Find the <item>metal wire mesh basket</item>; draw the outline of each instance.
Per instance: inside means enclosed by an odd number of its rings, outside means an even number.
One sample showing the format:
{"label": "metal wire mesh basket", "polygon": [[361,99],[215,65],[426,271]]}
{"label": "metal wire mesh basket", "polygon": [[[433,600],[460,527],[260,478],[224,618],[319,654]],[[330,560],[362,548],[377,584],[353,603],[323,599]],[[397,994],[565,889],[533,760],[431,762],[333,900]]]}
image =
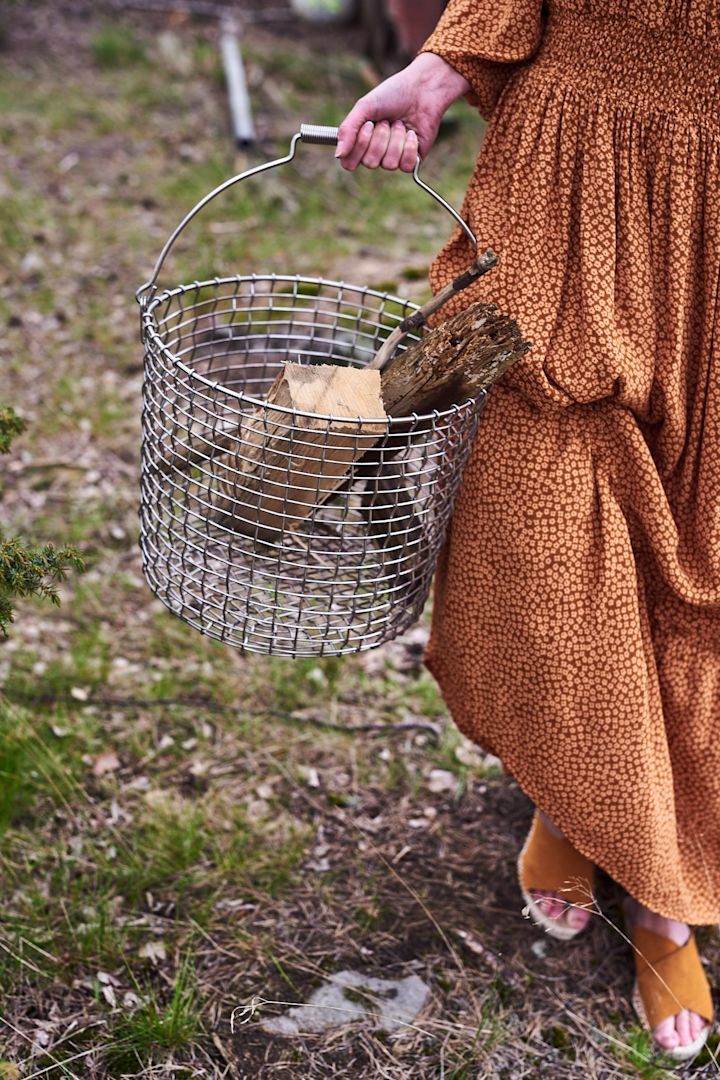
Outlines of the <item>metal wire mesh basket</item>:
{"label": "metal wire mesh basket", "polygon": [[[144,572],[151,589],[171,611],[206,634],[245,651],[293,657],[335,655],[370,649],[402,632],[421,615],[486,395],[449,408],[407,417],[341,416],[267,403],[266,392],[287,362],[365,367],[388,334],[418,307],[406,300],[365,287],[306,276],[271,274],[233,275],[157,291],[157,276],[177,236],[203,206],[228,186],[293,159],[298,140],[330,144],[337,130],[303,127],[293,139],[287,156],[234,177],[206,196],[177,227],[159,256],[151,279],[138,290],[145,359],[140,522]],[[472,238],[462,218],[418,177],[414,179],[446,207]],[[401,348],[418,338],[409,332]]]}

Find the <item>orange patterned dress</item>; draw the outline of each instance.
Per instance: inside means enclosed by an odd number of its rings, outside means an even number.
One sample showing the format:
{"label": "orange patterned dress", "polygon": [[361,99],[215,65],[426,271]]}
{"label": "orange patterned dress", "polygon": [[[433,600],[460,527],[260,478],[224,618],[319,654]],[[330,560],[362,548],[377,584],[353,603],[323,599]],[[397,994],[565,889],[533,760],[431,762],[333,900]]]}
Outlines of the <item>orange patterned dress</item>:
{"label": "orange patterned dress", "polygon": [[[431,634],[425,658],[461,731],[499,757],[530,798],[549,814],[574,845],[653,911],[694,925],[720,921],[720,5],[717,0],[453,0],[424,48],[446,59],[471,83],[470,99],[490,121],[463,208],[482,245],[497,250],[501,265],[455,303],[488,298],[516,317],[534,347],[490,392],[436,576]],[[471,261],[470,247],[458,229],[432,266],[431,281],[436,290]]]}

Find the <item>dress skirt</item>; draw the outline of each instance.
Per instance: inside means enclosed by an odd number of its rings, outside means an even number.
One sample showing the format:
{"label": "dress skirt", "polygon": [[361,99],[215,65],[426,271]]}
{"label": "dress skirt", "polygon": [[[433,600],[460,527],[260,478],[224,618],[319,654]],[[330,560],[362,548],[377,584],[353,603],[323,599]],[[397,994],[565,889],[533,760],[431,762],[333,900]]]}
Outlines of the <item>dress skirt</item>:
{"label": "dress skirt", "polygon": [[[500,255],[499,267],[455,301],[455,308],[483,298],[516,318],[533,347],[489,393],[435,578],[431,632],[425,658],[461,731],[501,759],[505,767],[574,844],[652,911],[693,924],[720,922],[720,6],[713,2],[562,0],[452,0],[424,50],[440,54],[470,81],[470,99],[490,120],[463,209],[480,242]],[[473,252],[458,229],[430,268],[435,290],[468,266]]]}

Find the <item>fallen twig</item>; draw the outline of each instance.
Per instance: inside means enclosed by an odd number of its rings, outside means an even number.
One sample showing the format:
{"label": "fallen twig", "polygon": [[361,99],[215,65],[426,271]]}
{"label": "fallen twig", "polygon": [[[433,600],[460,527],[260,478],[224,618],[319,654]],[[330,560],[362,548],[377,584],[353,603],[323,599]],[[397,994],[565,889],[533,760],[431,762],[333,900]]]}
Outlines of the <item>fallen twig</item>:
{"label": "fallen twig", "polygon": [[411,731],[418,731],[431,735],[437,742],[441,736],[441,726],[430,721],[412,720],[382,723],[372,722],[361,724],[346,725],[299,712],[291,712],[270,708],[250,709],[220,704],[207,698],[197,697],[172,697],[152,699],[89,694],[84,700],[79,701],[70,694],[44,693],[27,692],[13,688],[1,687],[0,695],[18,704],[31,704],[64,705],[76,708],[96,707],[130,709],[136,708],[179,707],[201,709],[214,714],[233,714],[243,717],[265,718],[269,716],[288,723],[301,724],[348,734],[366,733],[375,734],[393,734]]}

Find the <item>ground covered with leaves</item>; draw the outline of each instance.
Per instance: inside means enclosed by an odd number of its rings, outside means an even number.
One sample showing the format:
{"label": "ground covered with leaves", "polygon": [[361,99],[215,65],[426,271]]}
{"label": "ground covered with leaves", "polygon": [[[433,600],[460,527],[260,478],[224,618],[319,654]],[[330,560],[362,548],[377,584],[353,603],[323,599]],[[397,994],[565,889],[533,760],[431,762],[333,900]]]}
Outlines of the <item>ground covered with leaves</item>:
{"label": "ground covered with leaves", "polygon": [[[80,548],[87,568],[62,587],[60,609],[26,602],[0,652],[0,876],[0,1077],[411,1078],[419,1080],[669,1076],[630,1011],[630,952],[618,927],[617,888],[603,879],[592,932],[567,947],[549,940],[524,920],[513,866],[533,808],[498,764],[459,736],[421,659],[428,619],[383,648],[345,659],[291,661],[237,654],[205,639],[168,614],[143,583],[137,540],[141,360],[134,294],[172,227],[207,190],[242,166],[281,153],[300,122],[336,123],[368,83],[352,34],[311,33],[291,25],[247,29],[243,44],[261,144],[239,162],[230,140],[216,33],[211,23],[81,4],[5,4],[1,26],[0,135],[6,167],[0,180],[2,402],[14,406],[28,425],[2,464],[2,514],[14,533]],[[193,226],[166,268],[169,283],[243,271],[315,272],[416,297],[426,294],[426,263],[448,233],[448,221],[405,176],[342,174],[325,148],[305,148],[291,172],[229,195]],[[390,1033],[367,1016],[324,1032],[281,1035],[264,1026],[336,973],[351,970],[375,979],[420,978],[429,991],[420,1016]],[[427,175],[457,203],[469,176],[480,135],[479,119],[460,106],[427,165]],[[698,936],[708,964],[719,970],[718,937],[706,929]],[[687,1074],[711,1076],[720,1071],[707,1051]],[[374,1004],[362,985],[346,999]]]}

